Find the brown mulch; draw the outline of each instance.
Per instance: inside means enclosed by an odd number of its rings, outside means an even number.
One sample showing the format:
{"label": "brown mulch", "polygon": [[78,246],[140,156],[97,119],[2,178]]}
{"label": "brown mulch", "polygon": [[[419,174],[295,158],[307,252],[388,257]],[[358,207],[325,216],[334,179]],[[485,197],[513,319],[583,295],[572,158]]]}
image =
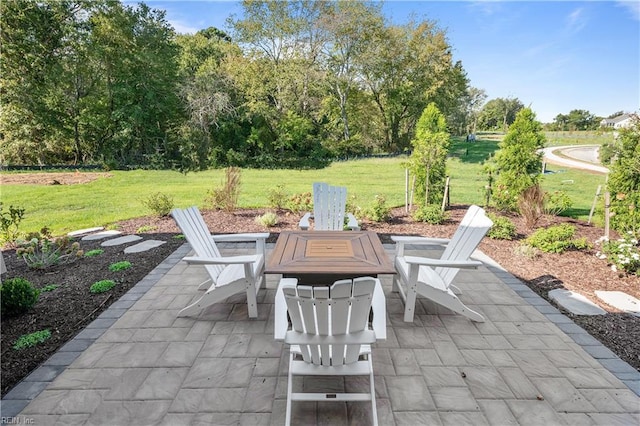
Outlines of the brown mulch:
{"label": "brown mulch", "polygon": [[[124,255],[121,247],[104,247],[105,252],[99,256],[82,259],[66,266],[57,266],[45,272],[30,270],[11,250],[3,251],[9,272],[2,279],[19,276],[30,280],[38,289],[50,284],[60,284],[54,291],[42,293],[38,302],[29,312],[13,318],[2,316],[2,396],[24,377],[80,331],[185,241],[173,238],[180,232],[172,218],[144,217],[121,222],[117,228],[125,234],[134,234],[143,226],[151,231],[143,237],[168,241],[165,245],[148,252]],[[640,277],[621,275],[612,271],[606,262],[596,258],[595,250],[558,254],[544,254],[534,260],[517,254],[515,250],[526,233],[520,218],[512,217],[520,232],[517,240],[511,241],[484,239],[479,248],[548,301],[547,292],[554,288],[564,288],[579,292],[604,308],[609,313],[602,316],[577,316],[568,314],[572,319],[624,360],[640,371],[640,318],[620,312],[595,298],[594,290],[620,290],[640,299]],[[415,235],[448,237],[452,235],[468,206],[454,206],[446,223],[437,226],[414,222],[401,208],[393,210],[393,219],[387,223],[362,222],[363,229],[377,232],[384,243],[391,242],[390,235]],[[212,233],[265,232],[264,228],[254,220],[266,210],[243,209],[232,213],[208,210],[201,211]],[[33,348],[16,351],[11,346],[20,335],[47,328],[52,331],[52,339]],[[577,236],[593,241],[602,236],[603,230],[572,219],[555,217],[539,225],[545,226],[561,222],[569,222],[577,227]],[[279,231],[296,228],[300,215],[284,211],[278,211],[279,224],[270,229],[270,242],[275,242]],[[95,295],[88,292],[88,286],[101,279],[116,279],[119,285],[108,293]],[[124,272],[113,273],[108,271],[108,264],[127,259],[133,264],[132,268]],[[99,242],[81,242],[85,252],[99,246]]]}

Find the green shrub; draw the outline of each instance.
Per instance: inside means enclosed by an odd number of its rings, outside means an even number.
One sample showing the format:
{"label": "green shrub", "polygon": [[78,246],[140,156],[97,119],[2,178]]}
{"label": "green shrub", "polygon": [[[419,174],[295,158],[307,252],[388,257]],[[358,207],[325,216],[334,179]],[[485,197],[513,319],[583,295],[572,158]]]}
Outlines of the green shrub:
{"label": "green shrub", "polygon": [[29,281],[23,278],[17,277],[5,280],[0,286],[1,313],[9,315],[16,314],[24,312],[30,309],[38,300],[39,292]]}
{"label": "green shrub", "polygon": [[142,233],[144,233],[152,231],[157,230],[157,226],[149,225],[144,225],[140,227],[136,230],[136,232],[137,234]]}
{"label": "green shrub", "polygon": [[557,216],[569,209],[574,205],[570,197],[563,191],[555,191],[552,193],[546,192],[544,196],[544,210],[545,214]]}
{"label": "green shrub", "polygon": [[229,167],[225,169],[225,180],[221,186],[212,189],[207,192],[206,202],[210,203],[214,209],[228,212],[232,212],[237,208],[240,189],[241,177],[241,169],[237,167]]}
{"label": "green shrub", "polygon": [[424,222],[435,225],[443,223],[446,218],[446,214],[442,210],[440,206],[430,204],[428,205],[424,205],[414,211],[412,215],[413,219],[420,222]]}
{"label": "green shrub", "polygon": [[614,271],[623,271],[630,274],[638,275],[640,272],[640,244],[637,237],[633,232],[629,231],[623,235],[621,239],[605,241],[602,246],[602,253],[598,252],[596,255],[601,258],[606,259],[610,262]]}
{"label": "green shrub", "polygon": [[514,223],[508,218],[503,216],[498,216],[492,213],[488,213],[488,217],[492,220],[493,224],[487,234],[488,237],[493,239],[508,240],[512,240],[516,235],[516,227]]}
{"label": "green shrub", "polygon": [[91,257],[99,255],[105,252],[104,251],[103,249],[94,249],[89,251],[88,251],[83,255],[86,257]]}
{"label": "green shrub", "polygon": [[80,248],[79,242],[74,242],[70,237],[53,238],[48,228],[44,227],[39,233],[32,233],[28,235],[26,241],[18,241],[18,248],[16,251],[17,256],[22,257],[30,268],[39,269],[45,269],[55,265],[73,262],[77,259],[84,256],[84,252]]}
{"label": "green shrub", "polygon": [[41,292],[49,292],[54,290],[58,288],[60,286],[56,284],[45,285],[41,290]]}
{"label": "green shrub", "polygon": [[1,201],[0,204],[0,243],[13,243],[19,237],[19,226],[24,214],[25,210],[24,208],[16,207],[10,204],[8,211],[4,211]]}
{"label": "green shrub", "polygon": [[111,272],[115,272],[124,270],[128,269],[132,266],[131,262],[127,261],[120,261],[109,265],[109,269]]}
{"label": "green shrub", "polygon": [[375,200],[373,204],[366,212],[367,218],[375,222],[385,222],[389,220],[391,216],[391,208],[386,205],[386,198],[380,195],[376,195]]}
{"label": "green shrub", "polygon": [[267,195],[268,203],[269,207],[276,209],[282,209],[286,207],[287,203],[287,195],[284,184],[281,184],[269,189]]}
{"label": "green shrub", "polygon": [[160,217],[164,217],[169,215],[174,206],[173,198],[167,195],[160,192],[156,192],[158,193],[153,194],[143,201],[143,204],[148,208],[156,215]]}
{"label": "green shrub", "polygon": [[516,255],[522,256],[530,260],[534,260],[541,256],[540,250],[536,248],[526,244],[520,244],[513,250]]}
{"label": "green shrub", "polygon": [[266,213],[260,216],[256,217],[255,222],[267,228],[273,227],[277,224],[278,220],[276,213],[272,212],[266,212]]}
{"label": "green shrub", "polygon": [[44,342],[51,337],[51,332],[47,329],[39,331],[32,333],[23,335],[19,337],[13,346],[13,350],[19,350],[35,346],[40,343]]}
{"label": "green shrub", "polygon": [[313,200],[311,192],[306,192],[304,193],[294,194],[289,198],[288,205],[289,210],[296,214],[312,211],[313,207]]}
{"label": "green shrub", "polygon": [[573,249],[578,250],[589,248],[590,245],[585,238],[577,239],[573,239],[576,228],[568,224],[564,224],[549,227],[545,229],[539,229],[532,234],[525,240],[525,244],[547,253],[561,253],[565,251]]}
{"label": "green shrub", "polygon": [[345,210],[347,213],[351,213],[357,218],[358,218],[362,217],[363,213],[363,209],[358,204],[358,200],[357,196],[353,194],[348,196],[346,202]]}
{"label": "green shrub", "polygon": [[115,281],[111,280],[103,280],[93,283],[90,288],[90,292],[96,294],[103,293],[110,290],[111,289],[116,285]]}

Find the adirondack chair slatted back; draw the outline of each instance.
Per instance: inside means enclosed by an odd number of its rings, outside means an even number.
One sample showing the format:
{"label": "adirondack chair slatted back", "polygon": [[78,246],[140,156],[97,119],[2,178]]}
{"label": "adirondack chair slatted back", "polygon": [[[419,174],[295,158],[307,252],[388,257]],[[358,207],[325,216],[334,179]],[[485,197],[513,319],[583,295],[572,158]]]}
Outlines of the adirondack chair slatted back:
{"label": "adirondack chair slatted back", "polygon": [[[472,205],[468,210],[450,241],[447,245],[441,257],[442,260],[467,260],[478,246],[480,242],[492,226],[492,221],[485,215],[485,211],[478,206]],[[459,270],[456,268],[435,268],[435,271],[442,277],[444,282],[448,285],[452,282]]]}
{"label": "adirondack chair slatted back", "polygon": [[[174,209],[171,214],[198,257],[202,257],[219,258],[221,255],[218,249],[198,208],[194,206],[183,210]],[[214,282],[224,268],[224,265],[204,265]]]}
{"label": "adirondack chair slatted back", "polygon": [[[341,336],[366,330],[367,326],[375,282],[373,278],[366,277],[353,280],[343,280],[335,282],[331,287],[321,286],[314,287],[301,285],[283,289],[292,325],[292,330],[310,335],[325,336]],[[360,353],[360,344],[348,344],[339,344],[300,345],[303,361],[317,365],[332,366],[350,364],[357,361]]]}
{"label": "adirondack chair slatted back", "polygon": [[317,182],[313,184],[314,211],[314,230],[342,230],[344,227],[344,222],[347,190],[346,187],[332,186],[322,182]]}

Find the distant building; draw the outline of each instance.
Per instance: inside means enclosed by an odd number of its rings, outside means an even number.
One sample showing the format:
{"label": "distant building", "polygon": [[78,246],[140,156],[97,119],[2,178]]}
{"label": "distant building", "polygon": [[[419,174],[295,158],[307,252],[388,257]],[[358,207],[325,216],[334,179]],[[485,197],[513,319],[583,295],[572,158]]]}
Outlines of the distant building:
{"label": "distant building", "polygon": [[632,114],[623,114],[616,117],[603,119],[600,124],[601,127],[607,127],[617,129],[629,127],[632,125]]}

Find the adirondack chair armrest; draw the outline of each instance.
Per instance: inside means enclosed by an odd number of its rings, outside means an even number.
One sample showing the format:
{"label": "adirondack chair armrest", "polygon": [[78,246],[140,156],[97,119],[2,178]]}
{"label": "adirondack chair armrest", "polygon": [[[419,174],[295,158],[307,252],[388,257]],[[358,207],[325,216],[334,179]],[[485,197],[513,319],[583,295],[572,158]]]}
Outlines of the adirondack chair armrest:
{"label": "adirondack chair armrest", "polygon": [[376,280],[373,294],[371,307],[373,312],[372,327],[378,340],[386,340],[386,332],[387,334],[386,325],[386,301],[380,281]]}
{"label": "adirondack chair armrest", "polygon": [[266,240],[270,234],[268,233],[241,233],[237,234],[227,234],[211,235],[212,240],[215,242],[256,242],[256,250],[257,254],[264,255],[266,254]]}
{"label": "adirondack chair armrest", "polygon": [[308,212],[304,214],[304,216],[300,219],[299,224],[299,228],[302,230],[308,230],[310,227],[310,219],[313,217],[311,212]]}
{"label": "adirondack chair armrest", "polygon": [[326,336],[314,335],[290,330],[286,332],[284,340],[285,343],[296,345],[332,345],[355,344],[371,344],[376,342],[376,333],[372,330],[364,330],[357,332],[342,335],[332,336]]}
{"label": "adirondack chair armrest", "polygon": [[450,239],[444,238],[422,237],[412,236],[391,236],[392,241],[396,242],[396,256],[404,256],[404,249],[406,244],[427,245],[439,245],[443,246],[448,244],[450,241]]}
{"label": "adirondack chair armrest", "polygon": [[268,233],[241,233],[239,234],[222,234],[212,235],[211,238],[216,242],[249,242],[253,241],[264,240],[268,238],[270,234]]}
{"label": "adirondack chair armrest", "polygon": [[185,257],[183,260],[190,264],[211,265],[219,265],[242,264],[252,264],[259,261],[262,255],[245,255],[243,256],[217,257],[218,258],[202,257]]}
{"label": "adirondack chair armrest", "polygon": [[404,256],[404,260],[411,265],[421,265],[433,267],[456,268],[474,269],[482,265],[482,262],[478,261],[470,260],[446,260],[427,258],[423,257],[409,256]]}
{"label": "adirondack chair armrest", "polygon": [[360,227],[356,218],[353,214],[349,213],[347,213],[347,219],[348,221],[347,226],[350,230],[359,231]]}

